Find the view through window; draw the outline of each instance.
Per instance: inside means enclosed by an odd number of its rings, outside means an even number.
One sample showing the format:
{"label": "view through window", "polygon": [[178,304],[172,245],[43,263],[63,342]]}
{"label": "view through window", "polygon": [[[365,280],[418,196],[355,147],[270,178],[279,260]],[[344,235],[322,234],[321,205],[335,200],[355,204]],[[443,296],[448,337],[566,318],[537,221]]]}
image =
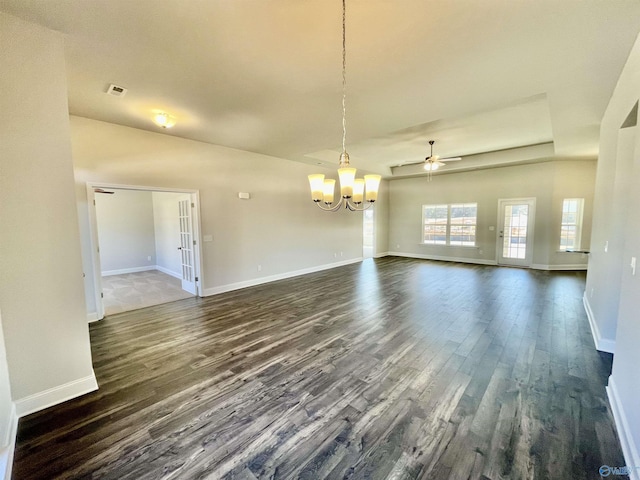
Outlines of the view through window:
{"label": "view through window", "polygon": [[471,246],[476,246],[477,203],[457,203],[451,204],[423,205],[423,243],[434,245]]}
{"label": "view through window", "polygon": [[583,208],[584,198],[571,198],[563,200],[563,204],[560,237],[560,250],[564,251],[569,250],[579,249],[581,241],[581,232],[583,212]]}

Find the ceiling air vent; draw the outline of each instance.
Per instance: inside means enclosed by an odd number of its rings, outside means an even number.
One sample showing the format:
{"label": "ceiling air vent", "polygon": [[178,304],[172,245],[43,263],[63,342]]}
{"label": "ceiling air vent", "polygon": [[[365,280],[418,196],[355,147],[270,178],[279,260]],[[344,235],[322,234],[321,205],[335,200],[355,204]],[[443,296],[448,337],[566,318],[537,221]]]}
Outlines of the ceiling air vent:
{"label": "ceiling air vent", "polygon": [[113,84],[111,84],[107,90],[107,94],[117,97],[122,97],[126,94],[127,90],[126,88]]}

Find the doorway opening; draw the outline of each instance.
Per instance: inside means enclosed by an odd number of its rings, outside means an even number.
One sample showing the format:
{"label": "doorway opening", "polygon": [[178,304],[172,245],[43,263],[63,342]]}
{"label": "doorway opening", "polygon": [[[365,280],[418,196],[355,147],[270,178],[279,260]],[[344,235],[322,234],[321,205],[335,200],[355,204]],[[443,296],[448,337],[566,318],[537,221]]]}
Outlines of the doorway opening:
{"label": "doorway opening", "polygon": [[87,184],[94,273],[93,277],[98,320],[108,315],[187,298],[199,295],[200,276],[199,205],[197,191],[191,191],[103,184]]}
{"label": "doorway opening", "polygon": [[371,207],[363,212],[363,259],[370,258],[374,257],[375,239],[375,220],[374,207]]}

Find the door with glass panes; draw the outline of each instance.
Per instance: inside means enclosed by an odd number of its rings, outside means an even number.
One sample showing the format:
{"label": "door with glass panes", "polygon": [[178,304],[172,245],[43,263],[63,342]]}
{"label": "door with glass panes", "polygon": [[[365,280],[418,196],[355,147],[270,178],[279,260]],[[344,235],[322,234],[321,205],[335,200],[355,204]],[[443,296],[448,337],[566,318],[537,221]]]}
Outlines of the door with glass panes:
{"label": "door with glass panes", "polygon": [[497,247],[497,264],[527,267],[531,265],[533,253],[533,235],[535,215],[535,198],[526,198],[522,199],[499,199],[499,213]]}

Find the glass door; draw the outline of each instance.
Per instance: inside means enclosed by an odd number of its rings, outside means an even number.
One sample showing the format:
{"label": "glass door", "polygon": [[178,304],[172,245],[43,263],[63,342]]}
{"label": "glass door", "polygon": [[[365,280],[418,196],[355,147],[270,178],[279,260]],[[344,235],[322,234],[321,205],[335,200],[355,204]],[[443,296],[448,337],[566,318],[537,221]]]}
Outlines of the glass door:
{"label": "glass door", "polygon": [[533,234],[535,215],[535,197],[525,199],[511,199],[499,200],[499,223],[497,252],[499,265],[530,266],[532,262],[533,246]]}

